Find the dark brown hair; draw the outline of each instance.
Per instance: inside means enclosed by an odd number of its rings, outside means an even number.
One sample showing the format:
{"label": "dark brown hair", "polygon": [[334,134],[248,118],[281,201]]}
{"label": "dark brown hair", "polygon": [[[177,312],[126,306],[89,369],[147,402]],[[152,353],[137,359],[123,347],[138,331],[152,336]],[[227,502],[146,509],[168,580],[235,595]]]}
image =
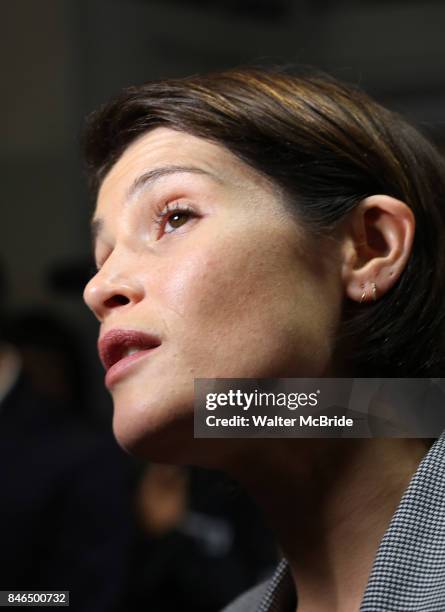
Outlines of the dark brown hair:
{"label": "dark brown hair", "polygon": [[438,152],[423,136],[400,117],[379,105],[360,90],[317,72],[298,74],[279,69],[240,68],[201,76],[154,81],[124,90],[119,96],[89,117],[85,133],[85,148],[88,173],[93,191],[97,192],[104,177],[130,143],[151,129],[162,126],[186,132],[222,145],[284,189],[298,217],[310,231],[328,233],[365,197],[374,194],[386,194],[404,201],[414,212],[416,223],[414,245],[406,268],[395,286],[374,303],[358,304],[345,298],[342,326],[338,340],[351,346],[347,371],[357,376],[440,376],[444,363],[443,336],[445,277],[445,166]]}

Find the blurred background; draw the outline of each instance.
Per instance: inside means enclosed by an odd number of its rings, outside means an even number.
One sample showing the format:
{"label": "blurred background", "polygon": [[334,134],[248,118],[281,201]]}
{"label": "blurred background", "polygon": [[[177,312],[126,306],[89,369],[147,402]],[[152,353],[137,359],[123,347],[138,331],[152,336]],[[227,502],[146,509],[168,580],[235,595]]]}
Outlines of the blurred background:
{"label": "blurred background", "polygon": [[[177,609],[216,610],[238,593],[263,577],[273,567],[278,554],[259,516],[252,520],[253,507],[235,485],[212,473],[141,464],[118,449],[111,435],[111,402],[103,387],[103,372],[96,355],[97,325],[82,301],[82,288],[91,272],[89,221],[93,208],[86,189],[79,146],[83,117],[125,86],[160,77],[179,76],[251,62],[294,62],[317,66],[347,81],[357,83],[380,101],[409,118],[443,150],[445,142],[445,4],[442,0],[417,2],[408,0],[41,0],[1,1],[0,67],[3,80],[0,108],[1,208],[0,237],[2,340],[14,349],[10,359],[11,387],[20,379],[21,396],[13,397],[16,407],[2,410],[0,367],[0,487],[3,493],[0,526],[11,540],[0,561],[11,570],[8,584],[0,577],[0,588],[72,588],[72,609],[87,610]],[[178,594],[165,601],[167,590]]]}

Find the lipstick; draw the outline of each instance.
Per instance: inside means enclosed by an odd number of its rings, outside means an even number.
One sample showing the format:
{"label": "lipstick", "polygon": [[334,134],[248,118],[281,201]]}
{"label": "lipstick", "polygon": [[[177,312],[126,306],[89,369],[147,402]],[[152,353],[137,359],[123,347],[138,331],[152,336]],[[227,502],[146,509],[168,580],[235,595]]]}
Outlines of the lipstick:
{"label": "lipstick", "polygon": [[98,340],[98,352],[103,365],[106,371],[105,383],[108,389],[124,377],[129,371],[135,363],[143,359],[160,346],[161,342],[155,335],[135,330],[115,329],[108,332]]}

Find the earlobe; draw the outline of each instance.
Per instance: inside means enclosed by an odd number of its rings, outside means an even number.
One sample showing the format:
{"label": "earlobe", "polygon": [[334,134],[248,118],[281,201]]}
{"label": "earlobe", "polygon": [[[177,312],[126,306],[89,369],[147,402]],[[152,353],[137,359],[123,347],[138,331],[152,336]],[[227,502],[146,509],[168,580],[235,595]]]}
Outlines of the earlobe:
{"label": "earlobe", "polygon": [[343,259],[342,274],[346,295],[351,299],[361,304],[376,301],[381,297],[397,282],[406,266],[412,249],[415,227],[415,220],[413,212],[405,203],[390,196],[382,195],[374,195],[363,199],[352,212],[344,226],[343,241]]}
{"label": "earlobe", "polygon": [[[371,287],[371,298],[373,302],[377,301],[377,285],[374,281],[370,283]],[[367,301],[368,297],[368,283],[362,285],[363,289],[363,292],[360,301],[360,303]]]}

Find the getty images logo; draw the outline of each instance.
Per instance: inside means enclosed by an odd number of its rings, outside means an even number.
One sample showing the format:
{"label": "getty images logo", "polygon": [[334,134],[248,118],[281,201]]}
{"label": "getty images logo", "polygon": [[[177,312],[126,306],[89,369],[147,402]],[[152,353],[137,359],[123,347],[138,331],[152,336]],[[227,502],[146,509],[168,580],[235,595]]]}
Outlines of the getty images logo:
{"label": "getty images logo", "polygon": [[286,393],[282,392],[278,393],[255,391],[249,393],[243,392],[239,390],[230,390],[224,393],[206,393],[206,409],[210,411],[215,410],[219,407],[237,407],[247,411],[252,407],[285,407],[291,410],[295,410],[301,407],[313,407],[318,406],[319,397],[321,392],[320,389],[310,393],[297,393],[299,392]]}

